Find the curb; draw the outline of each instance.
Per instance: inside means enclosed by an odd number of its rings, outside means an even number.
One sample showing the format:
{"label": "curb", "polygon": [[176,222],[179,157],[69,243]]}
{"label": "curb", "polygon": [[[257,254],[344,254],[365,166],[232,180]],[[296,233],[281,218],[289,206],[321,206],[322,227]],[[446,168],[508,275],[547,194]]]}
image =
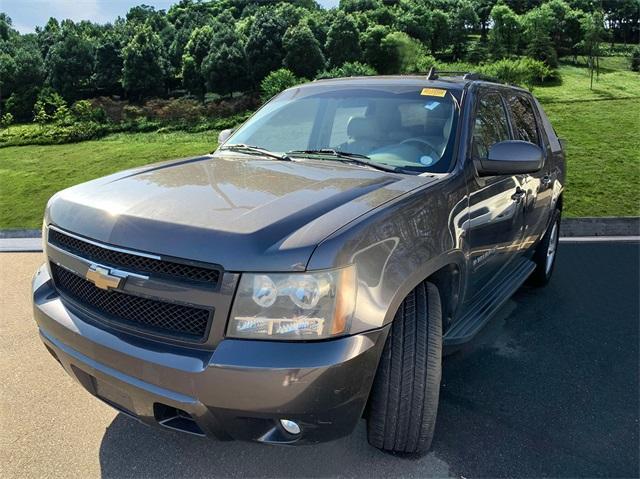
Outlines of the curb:
{"label": "curb", "polygon": [[41,230],[37,229],[8,229],[6,230],[0,230],[0,239],[27,238],[41,238]]}
{"label": "curb", "polygon": [[640,217],[584,217],[580,218],[563,218],[561,224],[560,233],[561,237],[613,236],[640,236]]}

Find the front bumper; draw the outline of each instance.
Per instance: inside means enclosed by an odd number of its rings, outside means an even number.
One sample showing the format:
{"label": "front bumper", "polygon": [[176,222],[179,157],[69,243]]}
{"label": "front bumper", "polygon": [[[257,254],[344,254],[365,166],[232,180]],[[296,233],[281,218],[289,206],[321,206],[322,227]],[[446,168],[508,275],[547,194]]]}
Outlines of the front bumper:
{"label": "front bumper", "polygon": [[[225,339],[212,351],[159,343],[86,322],[63,303],[53,287],[46,268],[41,268],[34,278],[33,289],[34,316],[39,328],[42,341],[67,372],[92,394],[119,410],[148,424],[168,427],[225,440],[234,439],[274,443],[315,443],[334,439],[350,434],[364,410],[388,329],[384,328],[353,336],[333,340],[303,343]],[[295,420],[303,430],[298,436],[289,435],[280,425],[279,419]]]}

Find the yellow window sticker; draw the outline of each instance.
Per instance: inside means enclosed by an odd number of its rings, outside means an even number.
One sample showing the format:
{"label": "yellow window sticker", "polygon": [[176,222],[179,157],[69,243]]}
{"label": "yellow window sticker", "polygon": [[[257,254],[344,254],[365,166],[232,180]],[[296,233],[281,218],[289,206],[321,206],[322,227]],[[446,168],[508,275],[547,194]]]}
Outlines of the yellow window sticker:
{"label": "yellow window sticker", "polygon": [[443,89],[433,88],[423,88],[421,92],[422,97],[423,96],[430,96],[443,97],[447,94],[447,90]]}

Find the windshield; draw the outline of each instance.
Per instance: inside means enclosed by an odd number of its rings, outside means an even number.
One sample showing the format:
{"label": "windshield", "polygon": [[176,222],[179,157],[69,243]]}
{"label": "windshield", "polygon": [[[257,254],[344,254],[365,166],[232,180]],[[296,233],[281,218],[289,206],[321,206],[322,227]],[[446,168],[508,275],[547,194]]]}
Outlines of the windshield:
{"label": "windshield", "polygon": [[[225,145],[238,144],[252,145],[274,152],[284,153],[305,150],[330,150],[367,156],[371,162],[411,170],[435,172],[445,172],[449,170],[453,152],[458,113],[457,103],[451,91],[416,86],[350,87],[338,87],[334,86],[309,86],[285,91],[264,106],[228,139]],[[292,153],[293,157],[301,155]]]}

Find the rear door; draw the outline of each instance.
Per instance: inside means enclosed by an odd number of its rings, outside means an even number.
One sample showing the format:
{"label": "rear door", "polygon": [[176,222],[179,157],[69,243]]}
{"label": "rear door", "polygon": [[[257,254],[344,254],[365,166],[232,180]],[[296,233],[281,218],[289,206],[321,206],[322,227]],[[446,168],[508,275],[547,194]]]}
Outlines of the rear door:
{"label": "rear door", "polygon": [[[523,218],[523,206],[525,195],[523,187],[524,175],[504,175],[484,177],[478,176],[475,168],[471,168],[468,179],[469,197],[469,216],[466,231],[466,242],[468,250],[470,274],[467,285],[467,298],[472,301],[486,288],[490,289],[508,268],[509,263],[517,256],[521,243],[524,223]],[[480,92],[475,106],[470,149],[470,156],[474,163],[487,157],[491,145],[512,138],[506,101],[500,90],[488,89]]]}
{"label": "rear door", "polygon": [[549,159],[551,154],[548,141],[545,135],[539,118],[531,97],[526,93],[512,90],[506,93],[514,139],[530,142],[542,148],[545,160],[543,168],[539,172],[524,175],[522,187],[526,192],[523,204],[524,225],[522,249],[527,249],[544,233],[549,215],[552,197],[551,181],[549,171]]}

